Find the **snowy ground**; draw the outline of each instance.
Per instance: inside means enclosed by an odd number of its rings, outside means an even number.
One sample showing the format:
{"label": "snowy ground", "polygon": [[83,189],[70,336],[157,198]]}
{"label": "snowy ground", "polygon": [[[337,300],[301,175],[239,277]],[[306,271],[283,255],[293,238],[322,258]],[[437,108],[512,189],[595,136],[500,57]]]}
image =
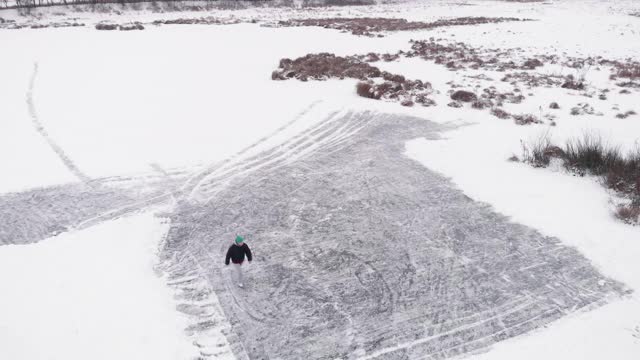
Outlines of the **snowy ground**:
{"label": "snowy ground", "polygon": [[175,304],[165,283],[153,270],[156,245],[169,228],[150,212],[108,222],[83,230],[59,235],[46,240],[37,246],[6,246],[0,253],[0,279],[3,289],[0,305],[3,310],[0,322],[0,356],[4,359],[79,359],[83,358],[104,359],[126,358],[183,359],[195,356],[197,352],[182,333],[188,321],[176,315],[172,309]]}
{"label": "snowy ground", "polygon": [[[449,82],[468,87],[503,84],[469,77],[483,70],[448,71],[444,66],[414,58],[373,64],[383,69],[433,83],[437,107],[408,107],[356,97],[353,80],[314,82],[272,81],[270,76],[281,58],[323,52],[347,55],[407,50],[411,39],[441,38],[486,48],[521,49],[523,53],[586,57],[600,55],[614,60],[639,59],[640,19],[627,14],[639,11],[636,2],[559,1],[540,3],[515,3],[484,1],[441,2],[294,10],[281,8],[158,13],[143,10],[95,14],[54,8],[37,10],[42,15],[26,19],[9,10],[0,17],[31,25],[71,20],[87,23],[77,28],[0,30],[3,55],[0,61],[0,164],[5,175],[0,181],[0,359],[138,358],[300,358],[298,351],[313,351],[311,358],[421,358],[459,355],[480,358],[636,359],[640,354],[640,229],[617,222],[611,214],[616,198],[593,179],[574,177],[559,169],[535,169],[505,160],[521,151],[521,143],[547,131],[558,142],[586,131],[597,131],[622,148],[632,148],[640,137],[640,115],[617,120],[616,114],[630,109],[640,113],[640,93],[621,94],[608,78],[609,69],[591,69],[585,74],[595,97],[557,88],[522,88],[528,100],[505,106],[512,113],[554,114],[557,125],[518,126],[472,108],[447,108]],[[538,20],[387,34],[381,38],[361,37],[320,28],[277,28],[261,26],[287,17],[389,16],[421,21],[456,16],[511,16]],[[221,256],[233,232],[245,232],[256,254],[246,292],[238,292],[226,279]],[[528,250],[533,242],[556,247],[563,257],[521,249],[517,267],[490,247],[492,241]],[[235,25],[148,25],[152,20],[204,16],[243,22]],[[97,31],[92,25],[104,20],[116,23],[139,21],[145,24],[143,32]],[[395,257],[407,237],[417,257],[409,256],[417,285],[402,287],[411,277],[398,268],[407,261]],[[603,115],[570,116],[568,109],[585,100]],[[463,275],[468,264],[484,264],[493,276],[486,278]],[[577,70],[546,64],[537,72],[566,75]],[[485,289],[492,294],[470,296],[459,289]],[[405,223],[408,213],[424,213],[424,220]],[[551,100],[561,104],[559,112],[547,109]],[[611,89],[604,101],[597,96],[605,88]],[[483,72],[498,80],[502,74]]]}

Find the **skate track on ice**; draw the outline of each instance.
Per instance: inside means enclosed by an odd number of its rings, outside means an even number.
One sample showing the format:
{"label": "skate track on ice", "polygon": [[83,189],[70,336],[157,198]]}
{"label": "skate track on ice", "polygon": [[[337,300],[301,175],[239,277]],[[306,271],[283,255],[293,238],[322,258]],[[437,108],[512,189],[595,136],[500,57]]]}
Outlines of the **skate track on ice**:
{"label": "skate track on ice", "polygon": [[[91,180],[93,186],[77,183],[0,196],[0,244],[35,242],[57,233],[77,229],[144,209],[162,202],[172,202],[171,227],[161,249],[159,267],[168,274],[168,284],[176,290],[180,311],[190,315],[194,324],[186,330],[194,336],[203,358],[213,358],[229,350],[240,359],[353,359],[438,359],[482,349],[498,341],[535,329],[571,312],[605,302],[625,292],[623,285],[602,276],[576,251],[496,213],[490,207],[469,199],[445,178],[404,156],[404,141],[419,137],[434,139],[449,128],[420,119],[388,114],[337,111],[280,144],[264,149],[267,140],[302,119],[313,105],[307,111],[227,160],[194,172],[181,170],[135,177],[117,177]],[[222,258],[236,231],[247,236],[257,258],[248,268],[246,289],[240,290],[231,284]],[[206,340],[225,335],[228,345]]]}
{"label": "skate track on ice", "polygon": [[[170,274],[190,280],[180,290],[186,300],[214,293],[231,326],[230,344],[239,358],[264,359],[333,359],[337,358],[394,359],[440,359],[485,348],[493,343],[535,329],[578,309],[603,303],[625,292],[623,285],[602,276],[577,251],[493,212],[490,207],[473,201],[452,186],[448,180],[403,155],[405,141],[418,137],[434,139],[448,128],[417,118],[362,112],[336,112],[287,141],[255,155],[225,163],[200,174],[188,196],[192,200],[180,202],[171,218],[171,226],[161,255]],[[236,232],[246,234],[255,254],[255,262],[247,267],[247,285],[242,291],[231,284],[222,258]],[[191,330],[202,333],[217,325],[202,315]]]}

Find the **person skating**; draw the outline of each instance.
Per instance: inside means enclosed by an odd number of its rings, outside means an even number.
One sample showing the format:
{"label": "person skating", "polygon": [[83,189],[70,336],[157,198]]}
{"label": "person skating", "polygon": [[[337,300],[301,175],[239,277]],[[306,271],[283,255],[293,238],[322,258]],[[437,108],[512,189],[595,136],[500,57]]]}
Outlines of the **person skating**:
{"label": "person skating", "polygon": [[243,278],[242,265],[245,258],[245,254],[249,264],[252,260],[252,254],[250,249],[248,245],[244,242],[244,238],[241,236],[236,236],[234,243],[229,248],[227,252],[225,260],[225,264],[228,266],[231,260],[233,267],[238,287],[243,287]]}

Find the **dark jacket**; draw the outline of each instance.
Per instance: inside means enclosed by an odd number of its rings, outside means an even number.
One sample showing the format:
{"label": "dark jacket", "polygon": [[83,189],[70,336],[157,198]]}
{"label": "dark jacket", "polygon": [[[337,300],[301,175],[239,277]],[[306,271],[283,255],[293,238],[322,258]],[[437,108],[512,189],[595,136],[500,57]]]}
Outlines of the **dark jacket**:
{"label": "dark jacket", "polygon": [[229,265],[230,258],[234,264],[240,264],[244,261],[246,253],[248,261],[252,261],[252,255],[251,251],[246,243],[243,243],[241,246],[234,244],[230,246],[228,250],[226,255],[225,264]]}

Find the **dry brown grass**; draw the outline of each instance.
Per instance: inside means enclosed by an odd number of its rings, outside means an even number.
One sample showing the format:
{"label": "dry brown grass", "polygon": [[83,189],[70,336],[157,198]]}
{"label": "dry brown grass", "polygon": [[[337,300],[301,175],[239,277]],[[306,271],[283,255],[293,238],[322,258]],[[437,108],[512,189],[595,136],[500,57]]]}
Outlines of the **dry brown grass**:
{"label": "dry brown grass", "polygon": [[[342,57],[327,53],[309,54],[293,60],[289,59],[281,59],[278,69],[272,71],[272,80],[278,80],[297,79],[302,81],[315,80],[324,80],[332,78],[344,79],[351,78],[361,80],[356,86],[356,93],[361,96],[373,99],[386,99],[400,102],[405,106],[411,106],[416,103],[425,106],[430,106],[436,103],[427,97],[431,92],[431,84],[418,80],[410,80],[401,75],[383,71],[363,61],[360,57],[354,56]],[[372,57],[369,53],[366,57]]]}
{"label": "dry brown grass", "polygon": [[615,213],[616,217],[622,221],[628,224],[633,225],[640,225],[640,206],[632,204],[630,205],[622,205],[618,207]]}
{"label": "dry brown grass", "polygon": [[356,86],[356,91],[359,96],[369,98],[375,99],[379,99],[381,97],[375,93],[374,88],[372,83],[364,82],[358,82]]}
{"label": "dry brown grass", "polygon": [[540,124],[543,122],[535,116],[531,114],[521,114],[519,115],[512,115],[515,124],[518,125],[523,125]]}
{"label": "dry brown grass", "polygon": [[375,33],[391,31],[427,30],[441,27],[454,26],[473,25],[504,22],[511,21],[524,21],[528,19],[508,18],[500,17],[496,18],[482,17],[465,17],[439,20],[432,22],[420,22],[410,21],[400,18],[334,18],[302,19],[284,20],[278,22],[278,26],[314,26],[351,32],[352,34],[356,35],[375,36]]}
{"label": "dry brown grass", "polygon": [[511,117],[511,114],[501,108],[496,107],[491,109],[491,114],[496,117],[502,119],[507,119]]}
{"label": "dry brown grass", "polygon": [[361,80],[365,80],[372,78],[381,77],[383,73],[380,69],[360,60],[355,57],[342,57],[327,53],[321,53],[319,54],[311,54],[292,60],[287,58],[280,60],[279,68],[272,73],[272,79],[277,80],[285,80],[291,78],[296,78],[303,81],[311,80],[324,80],[330,78],[353,78]]}

